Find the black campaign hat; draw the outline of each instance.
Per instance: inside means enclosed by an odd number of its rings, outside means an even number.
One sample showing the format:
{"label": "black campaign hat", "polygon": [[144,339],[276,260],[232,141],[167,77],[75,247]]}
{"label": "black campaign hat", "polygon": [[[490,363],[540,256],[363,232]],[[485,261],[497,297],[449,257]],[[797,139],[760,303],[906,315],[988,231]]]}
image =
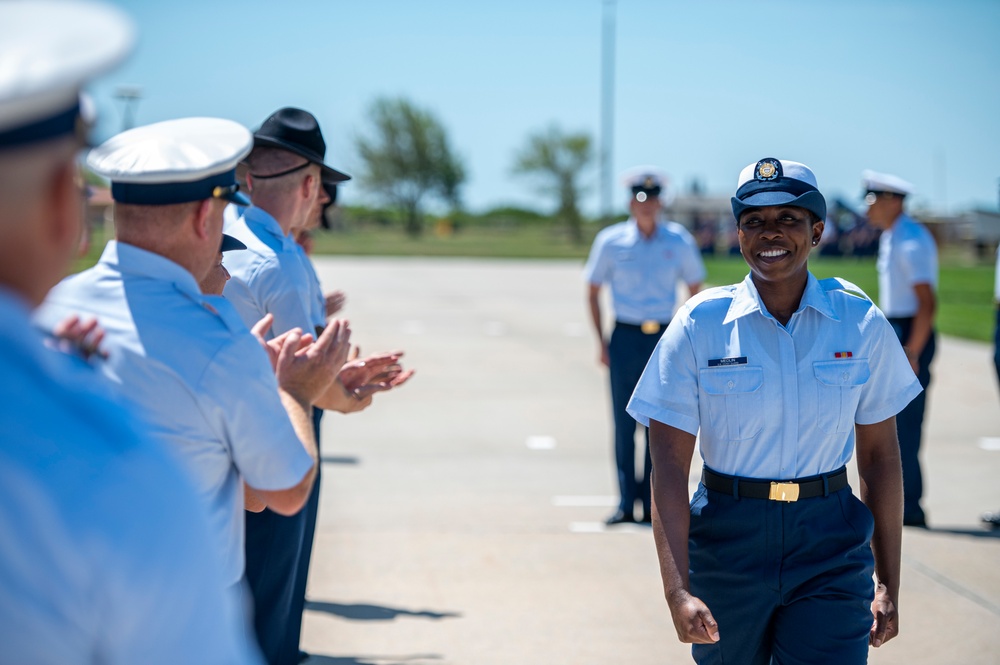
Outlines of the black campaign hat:
{"label": "black campaign hat", "polygon": [[311,113],[297,108],[287,107],[278,110],[265,120],[261,126],[254,134],[254,147],[271,147],[286,150],[301,156],[321,167],[323,181],[342,182],[352,179],[349,175],[336,170],[324,163],[326,147],[318,122]]}

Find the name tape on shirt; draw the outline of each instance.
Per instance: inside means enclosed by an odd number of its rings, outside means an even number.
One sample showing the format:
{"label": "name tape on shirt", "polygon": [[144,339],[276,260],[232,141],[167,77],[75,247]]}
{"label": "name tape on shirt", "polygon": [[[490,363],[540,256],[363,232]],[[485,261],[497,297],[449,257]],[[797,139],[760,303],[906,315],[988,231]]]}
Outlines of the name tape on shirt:
{"label": "name tape on shirt", "polygon": [[739,357],[735,357],[711,359],[708,360],[708,368],[717,367],[724,367],[738,365],[743,365],[747,364],[748,360],[746,356]]}

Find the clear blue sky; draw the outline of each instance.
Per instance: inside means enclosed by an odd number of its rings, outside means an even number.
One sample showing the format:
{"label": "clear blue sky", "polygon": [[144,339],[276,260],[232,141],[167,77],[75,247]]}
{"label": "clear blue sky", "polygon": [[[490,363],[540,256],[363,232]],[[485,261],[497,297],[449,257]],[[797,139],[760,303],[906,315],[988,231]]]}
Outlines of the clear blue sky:
{"label": "clear blue sky", "polygon": [[[975,206],[996,210],[1000,177],[1000,3],[993,0],[773,0],[768,2],[617,0],[617,27],[614,172],[642,163],[660,164],[680,189],[699,179],[710,193],[730,195],[741,167],[766,156],[802,161],[812,167],[825,194],[859,198],[859,171],[866,168],[894,173],[916,184],[914,203],[953,213]],[[514,155],[530,133],[556,123],[566,130],[600,134],[602,0],[362,0],[242,0],[116,0],[137,23],[140,43],[131,60],[92,89],[102,115],[101,137],[117,131],[122,121],[121,105],[112,98],[119,84],[141,85],[143,97],[137,108],[138,125],[182,116],[209,115],[234,119],[253,129],[280,106],[300,106],[317,115],[328,143],[328,163],[349,173],[360,168],[352,139],[366,127],[366,109],[377,96],[404,96],[438,115],[469,171],[463,199],[473,211],[504,203],[551,209],[530,180],[510,175]],[[598,169],[589,174],[588,212],[598,210]],[[344,202],[360,202],[365,195],[357,186],[343,190]],[[625,197],[616,183],[616,208],[624,208]]]}

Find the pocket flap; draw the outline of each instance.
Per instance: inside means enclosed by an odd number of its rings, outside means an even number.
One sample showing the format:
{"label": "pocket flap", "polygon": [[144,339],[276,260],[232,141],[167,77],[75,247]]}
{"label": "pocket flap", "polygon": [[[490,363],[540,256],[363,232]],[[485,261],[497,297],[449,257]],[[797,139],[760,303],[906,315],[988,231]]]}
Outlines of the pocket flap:
{"label": "pocket flap", "polygon": [[700,381],[702,389],[708,394],[720,395],[756,392],[763,384],[763,369],[760,367],[722,368],[704,368],[700,370]]}
{"label": "pocket flap", "polygon": [[814,362],[814,375],[819,382],[829,386],[852,386],[863,385],[870,378],[870,369],[867,359],[857,359],[853,360],[839,360]]}

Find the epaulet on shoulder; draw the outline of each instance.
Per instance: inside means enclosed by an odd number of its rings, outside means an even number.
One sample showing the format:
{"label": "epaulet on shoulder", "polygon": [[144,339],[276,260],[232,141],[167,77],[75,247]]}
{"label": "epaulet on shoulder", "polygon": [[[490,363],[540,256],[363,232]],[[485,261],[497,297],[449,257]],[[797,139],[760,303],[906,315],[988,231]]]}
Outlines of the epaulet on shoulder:
{"label": "epaulet on shoulder", "polygon": [[728,285],[708,288],[701,291],[687,300],[684,304],[685,307],[692,309],[708,301],[723,299],[731,299],[736,291],[737,284]]}
{"label": "epaulet on shoulder", "polygon": [[851,295],[871,302],[871,298],[858,286],[846,280],[836,277],[832,277],[818,281],[825,292],[836,291],[841,291]]}

